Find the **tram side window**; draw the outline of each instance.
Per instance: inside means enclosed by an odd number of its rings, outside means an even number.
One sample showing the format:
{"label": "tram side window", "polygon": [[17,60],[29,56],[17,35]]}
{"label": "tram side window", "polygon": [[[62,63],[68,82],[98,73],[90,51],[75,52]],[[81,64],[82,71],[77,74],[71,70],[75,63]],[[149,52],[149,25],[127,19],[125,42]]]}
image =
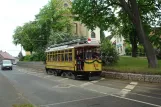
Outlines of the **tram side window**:
{"label": "tram side window", "polygon": [[68,61],[68,53],[65,53],[65,61]]}
{"label": "tram side window", "polygon": [[58,61],[60,61],[61,60],[60,55],[59,53],[58,55]]}
{"label": "tram side window", "polygon": [[54,55],[53,51],[52,53],[51,51],[51,61],[53,61]]}
{"label": "tram side window", "polygon": [[58,57],[56,52],[55,57],[55,61],[58,61]]}
{"label": "tram side window", "polygon": [[61,51],[61,61],[64,61],[64,51]]}
{"label": "tram side window", "polygon": [[54,51],[53,56],[53,61],[56,61],[56,56]]}
{"label": "tram side window", "polygon": [[50,61],[50,53],[48,53],[48,61]]}
{"label": "tram side window", "polygon": [[69,53],[69,61],[72,61],[72,53]]}
{"label": "tram side window", "polygon": [[60,55],[62,56],[62,61],[64,61],[64,54]]}

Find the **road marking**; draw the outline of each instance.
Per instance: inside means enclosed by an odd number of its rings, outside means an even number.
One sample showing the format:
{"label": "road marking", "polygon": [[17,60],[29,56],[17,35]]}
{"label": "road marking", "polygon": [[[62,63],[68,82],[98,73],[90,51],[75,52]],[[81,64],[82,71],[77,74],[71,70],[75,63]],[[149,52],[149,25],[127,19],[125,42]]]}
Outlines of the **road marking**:
{"label": "road marking", "polygon": [[124,89],[122,89],[120,93],[121,96],[124,97],[132,90]]}
{"label": "road marking", "polygon": [[67,84],[60,84],[52,87],[53,88],[70,88],[74,86],[75,85]]}
{"label": "road marking", "polygon": [[126,89],[133,90],[135,87],[135,85],[128,85],[124,88]]}
{"label": "road marking", "polygon": [[115,95],[110,95],[117,98],[124,99],[131,101],[140,103],[153,106],[156,107],[161,107],[161,105],[158,105],[146,102],[133,99],[123,97]]}
{"label": "road marking", "polygon": [[133,90],[138,83],[136,82],[132,82],[129,84],[123,89],[121,91],[119,94],[122,96],[120,97],[124,97],[132,90]]}
{"label": "road marking", "polygon": [[88,82],[85,83],[80,85],[80,87],[85,87],[85,86],[93,84],[94,83]]}
{"label": "road marking", "polygon": [[131,93],[129,94],[139,95],[137,96],[142,96],[150,98],[157,99],[161,100],[161,98],[157,97],[150,96],[141,94],[135,93]]}
{"label": "road marking", "polygon": [[92,89],[87,89],[94,92],[96,92],[102,94],[108,95],[107,94],[107,93],[102,92]]}
{"label": "road marking", "polygon": [[132,82],[129,84],[133,85],[137,85],[139,83],[137,82]]}
{"label": "road marking", "polygon": [[90,82],[95,83],[100,82],[98,81],[92,81]]}
{"label": "road marking", "polygon": [[101,78],[100,80],[105,80],[105,78]]}
{"label": "road marking", "polygon": [[65,79],[56,80],[60,82],[62,81],[67,80],[69,79],[67,78],[63,78]]}
{"label": "road marking", "polygon": [[59,105],[64,104],[76,102],[87,100],[97,99],[98,98],[102,98],[107,96],[109,95],[105,95],[103,96],[93,97],[81,99],[68,101],[58,103],[48,104],[44,105],[40,105],[40,107],[46,107],[55,105]]}

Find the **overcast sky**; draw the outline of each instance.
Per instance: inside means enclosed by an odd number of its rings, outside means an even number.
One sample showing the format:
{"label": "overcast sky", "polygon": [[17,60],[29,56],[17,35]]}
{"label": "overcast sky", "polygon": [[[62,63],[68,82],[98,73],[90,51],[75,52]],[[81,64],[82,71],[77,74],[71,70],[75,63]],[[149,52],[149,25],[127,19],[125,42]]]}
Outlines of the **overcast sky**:
{"label": "overcast sky", "polygon": [[[45,4],[47,4],[48,0],[1,0],[0,5],[0,50],[6,51],[12,55],[14,56],[18,56],[18,52],[19,53],[21,49],[20,46],[16,46],[12,43],[13,39],[12,37],[14,30],[16,27],[17,26],[23,25],[23,23],[34,20],[35,17],[34,17]],[[25,55],[25,53],[23,50],[23,55]]]}

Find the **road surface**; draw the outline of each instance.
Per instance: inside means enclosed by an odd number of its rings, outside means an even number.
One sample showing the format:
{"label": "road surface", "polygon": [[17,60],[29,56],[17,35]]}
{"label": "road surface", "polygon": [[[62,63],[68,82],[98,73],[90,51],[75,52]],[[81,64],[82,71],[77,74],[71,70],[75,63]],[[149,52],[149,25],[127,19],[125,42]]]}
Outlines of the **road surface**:
{"label": "road surface", "polygon": [[1,107],[12,107],[13,104],[22,104],[31,103],[39,107],[121,107],[119,106],[126,107],[161,107],[161,84],[148,83],[144,83],[133,81],[122,80],[108,79],[101,78],[100,80],[91,81],[83,80],[73,80],[61,77],[57,77],[43,73],[34,72],[35,70],[14,66],[12,71],[0,71],[0,103]]}

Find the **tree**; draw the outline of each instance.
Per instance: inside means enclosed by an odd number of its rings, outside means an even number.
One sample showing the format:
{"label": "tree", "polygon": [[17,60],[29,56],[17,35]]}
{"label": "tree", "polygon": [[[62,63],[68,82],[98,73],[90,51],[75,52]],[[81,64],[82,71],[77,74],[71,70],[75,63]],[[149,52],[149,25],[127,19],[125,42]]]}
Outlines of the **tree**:
{"label": "tree", "polygon": [[[157,59],[152,44],[151,44],[147,35],[145,32],[145,30],[143,24],[143,18],[146,18],[147,20],[150,18],[154,20],[148,23],[155,25],[158,24],[156,18],[159,17],[159,13],[161,2],[160,0],[151,0],[147,1],[141,0],[135,1],[137,0],[99,0],[101,1],[95,0],[74,0],[73,7],[73,13],[78,15],[77,19],[82,21],[82,23],[85,23],[89,28],[94,29],[96,26],[101,27],[99,26],[104,26],[104,28],[109,28],[109,26],[119,24],[116,22],[117,12],[118,11],[123,10],[126,14],[128,17],[128,18],[136,30],[138,37],[142,43],[146,52],[149,67],[156,68],[158,63],[157,64]],[[141,16],[142,12],[146,12],[144,11],[142,11],[144,8],[138,4],[144,5],[152,9],[148,10],[146,10],[147,14],[142,17]]]}
{"label": "tree", "polygon": [[44,49],[50,44],[50,45],[55,43],[62,42],[64,38],[62,34],[71,34],[71,28],[72,24],[71,17],[67,15],[71,14],[70,10],[69,9],[64,7],[64,0],[50,0],[48,4],[44,6],[36,16],[36,19],[35,19],[37,23],[40,28],[40,30],[39,28],[40,33],[38,37],[40,40],[44,40],[40,43],[35,43],[40,47],[41,45],[41,49],[45,50]]}
{"label": "tree", "polygon": [[[23,26],[17,27],[14,33],[13,38],[14,39],[13,41],[15,45],[20,44],[21,44],[26,51],[30,51],[32,54],[32,51],[37,52],[44,52],[47,47],[48,43],[53,43],[55,42],[51,42],[52,38],[56,38],[58,39],[54,39],[59,43],[63,41],[63,40],[59,38],[63,38],[64,40],[64,35],[60,35],[63,37],[61,37],[56,34],[60,33],[71,34],[71,23],[72,25],[71,17],[67,15],[71,14],[70,10],[69,9],[64,7],[64,0],[50,0],[40,11],[35,17],[35,19],[34,21],[30,21],[24,24]],[[69,38],[69,35],[68,37],[65,38]]]}
{"label": "tree", "polygon": [[18,57],[20,60],[23,56],[22,52],[19,52]]}
{"label": "tree", "polygon": [[28,35],[25,31],[24,26],[22,27],[19,26],[19,28],[18,26],[14,32],[13,39],[14,39],[13,42],[15,45],[21,44],[26,51],[30,51],[32,54],[33,48],[33,44],[32,44]]}
{"label": "tree", "polygon": [[102,39],[101,46],[101,52],[102,60],[103,64],[108,65],[112,65],[116,63],[117,63],[118,59],[119,61],[119,56],[115,48],[115,46],[113,46],[109,39],[104,39],[103,41]]}

